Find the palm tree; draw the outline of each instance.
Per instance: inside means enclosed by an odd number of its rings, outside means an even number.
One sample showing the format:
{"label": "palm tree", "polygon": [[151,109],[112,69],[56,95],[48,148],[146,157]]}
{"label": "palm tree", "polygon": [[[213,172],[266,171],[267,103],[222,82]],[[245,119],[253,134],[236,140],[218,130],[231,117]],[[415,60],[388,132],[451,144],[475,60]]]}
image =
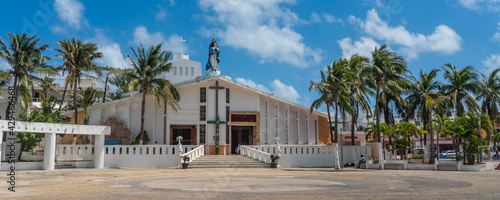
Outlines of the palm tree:
{"label": "palm tree", "polygon": [[[379,106],[380,100],[380,94],[381,88],[399,87],[396,81],[403,74],[409,72],[405,65],[404,59],[388,49],[387,44],[385,44],[379,48],[376,47],[372,54],[372,66],[365,68],[371,75],[375,83],[376,92],[375,95],[375,105],[375,113],[377,129],[378,140],[379,158],[382,159],[382,147],[380,131],[380,110]],[[382,168],[382,162],[379,162],[379,168]]]}
{"label": "palm tree", "polygon": [[133,66],[133,72],[127,74],[127,76],[131,77],[132,81],[129,85],[130,90],[133,91],[138,90],[142,95],[141,118],[141,124],[139,144],[142,145],[144,137],[144,121],[146,96],[151,93],[156,99],[157,103],[161,106],[161,100],[164,100],[172,109],[176,110],[179,106],[177,102],[181,99],[177,90],[169,81],[161,78],[158,78],[162,72],[167,72],[171,70],[171,63],[168,61],[172,53],[169,51],[161,51],[162,43],[150,46],[146,52],[142,45],[135,50],[131,47],[130,47],[135,56],[135,61],[130,55],[126,54]]}
{"label": "palm tree", "polygon": [[[107,71],[105,82],[105,88],[103,97],[103,101],[101,102],[105,103],[106,99],[107,91],[109,87],[108,85],[108,81],[110,76],[117,76],[121,75],[126,74],[128,69],[119,69],[112,67],[107,66],[103,69]],[[128,88],[128,84],[127,82],[127,86]]]}
{"label": "palm tree", "polygon": [[[109,78],[109,83],[117,87],[116,91],[109,94],[109,95],[112,100],[120,99],[124,97],[124,93],[125,94],[133,91],[129,91],[129,87],[128,86],[132,80],[130,77],[126,76],[126,74],[116,74],[116,76],[110,79]],[[125,71],[129,71],[132,72],[131,69],[125,69]]]}
{"label": "palm tree", "polygon": [[[90,78],[96,80],[101,80],[90,73],[94,73],[100,76],[101,67],[96,66],[93,62],[97,59],[103,57],[102,53],[97,51],[99,49],[95,43],[83,43],[82,41],[72,38],[71,40],[67,40],[59,41],[55,44],[60,48],[54,50],[60,54],[54,56],[63,59],[63,66],[69,73],[68,77],[72,77],[71,81],[73,86],[73,100],[75,115],[75,119],[74,123],[78,125],[78,107],[76,106],[77,94],[77,87],[79,84],[82,77]],[[76,135],[74,135],[73,140],[73,146],[76,142]]]}
{"label": "palm tree", "polygon": [[355,129],[359,111],[361,105],[361,109],[366,111],[367,113],[371,111],[369,104],[369,95],[373,96],[374,93],[369,89],[371,82],[368,75],[364,69],[368,66],[369,59],[358,54],[354,54],[348,61],[347,65],[351,76],[349,78],[346,82],[348,83],[348,87],[351,97],[349,103],[350,107],[354,110],[351,114],[352,118],[351,127],[351,145],[356,145],[354,144],[355,134]]}
{"label": "palm tree", "polygon": [[[411,91],[410,95],[406,99],[409,106],[409,110],[419,110],[423,123],[424,130],[428,131],[429,135],[431,139],[430,144],[431,147],[434,147],[434,140],[433,125],[432,116],[436,101],[440,97],[439,91],[441,83],[435,79],[439,70],[435,69],[428,73],[424,73],[421,69],[419,79],[413,78],[414,86]],[[434,153],[430,152],[430,163],[432,164],[434,160]]]}
{"label": "palm tree", "polygon": [[478,92],[480,88],[480,84],[477,80],[478,75],[474,71],[473,66],[468,65],[459,71],[456,67],[448,63],[441,67],[445,72],[444,77],[450,82],[442,86],[442,90],[449,96],[455,108],[457,116],[461,117],[465,112],[465,106],[471,112],[473,112],[479,108],[477,103],[472,94]]}
{"label": "palm tree", "polygon": [[405,155],[405,159],[407,159],[408,150],[410,146],[408,145],[412,143],[412,142],[411,138],[417,134],[418,133],[418,129],[416,125],[410,122],[404,122],[396,124],[395,129],[396,127],[396,132],[398,136],[402,137],[402,139],[406,140],[404,148],[405,149],[404,153]]}
{"label": "palm tree", "polygon": [[[476,97],[477,102],[482,99],[481,113],[488,115],[493,123],[498,123],[498,117],[500,114],[499,110],[500,96],[500,79],[497,74],[500,70],[500,67],[491,73],[487,79],[483,74],[479,74],[482,76],[482,80],[480,83],[480,88],[479,93]],[[490,141],[490,135],[494,135],[492,131],[485,140]],[[488,156],[491,158],[491,153],[490,149],[487,149]]]}
{"label": "palm tree", "polygon": [[332,97],[329,83],[327,81],[327,75],[321,70],[320,69],[321,81],[317,83],[313,82],[315,81],[310,81],[310,85],[309,90],[310,91],[316,90],[321,96],[318,99],[314,100],[310,108],[310,112],[313,112],[313,109],[319,109],[319,108],[323,103],[326,105],[328,117],[328,121],[332,145],[333,146],[335,140],[333,134],[330,110],[333,101],[333,97]]}
{"label": "palm tree", "polygon": [[[29,37],[27,33],[24,33],[21,35],[17,33],[14,35],[11,31],[8,35],[9,37],[10,45],[8,46],[0,39],[0,56],[12,66],[12,69],[7,72],[15,79],[13,84],[15,93],[15,101],[17,101],[18,94],[19,90],[19,82],[21,81],[25,82],[24,86],[28,86],[32,83],[30,78],[34,76],[30,73],[38,71],[41,72],[40,68],[38,68],[42,62],[48,58],[42,56],[42,52],[46,50],[49,46],[47,45],[37,46],[41,39],[36,39],[37,35]],[[10,79],[10,77],[6,76],[5,72],[1,71],[0,74],[0,78],[2,81]]]}
{"label": "palm tree", "polygon": [[82,107],[84,110],[84,124],[88,124],[88,107],[92,105],[96,102],[95,97],[96,93],[96,89],[92,88],[94,87],[89,87],[84,90],[80,87],[81,98],[78,106],[76,107]]}

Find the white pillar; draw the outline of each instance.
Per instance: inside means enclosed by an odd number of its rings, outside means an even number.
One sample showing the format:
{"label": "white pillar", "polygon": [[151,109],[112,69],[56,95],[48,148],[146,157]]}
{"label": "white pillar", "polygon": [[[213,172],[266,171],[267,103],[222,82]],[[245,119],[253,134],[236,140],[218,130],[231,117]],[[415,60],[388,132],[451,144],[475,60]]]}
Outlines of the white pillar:
{"label": "white pillar", "polygon": [[2,160],[4,155],[3,155],[2,151],[3,147],[2,145],[3,135],[3,131],[0,131],[0,169],[1,167],[1,160]]}
{"label": "white pillar", "polygon": [[44,156],[44,160],[43,169],[46,170],[54,170],[55,162],[55,157],[56,137],[56,133],[46,133],[45,136]]}
{"label": "white pillar", "polygon": [[103,135],[96,135],[95,138],[95,143],[94,148],[95,146],[94,153],[94,167],[100,169],[104,167],[104,157],[105,145],[104,147],[105,136]]}

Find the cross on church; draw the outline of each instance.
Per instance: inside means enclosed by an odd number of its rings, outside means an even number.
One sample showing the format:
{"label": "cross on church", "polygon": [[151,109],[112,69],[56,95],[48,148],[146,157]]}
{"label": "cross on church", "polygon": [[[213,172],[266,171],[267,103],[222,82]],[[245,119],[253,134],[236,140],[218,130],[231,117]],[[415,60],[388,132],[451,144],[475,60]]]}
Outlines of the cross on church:
{"label": "cross on church", "polygon": [[181,45],[180,52],[181,50],[181,54],[183,54],[182,49],[182,43],[186,41],[187,40],[183,40],[181,35],[180,40],[176,40],[179,41],[180,41]]}
{"label": "cross on church", "polygon": [[216,126],[216,139],[215,143],[216,147],[216,155],[220,154],[219,153],[219,125],[222,124],[228,124],[228,122],[226,121],[220,121],[220,118],[218,112],[218,90],[221,89],[226,89],[223,87],[219,87],[219,84],[217,80],[216,82],[216,86],[214,87],[212,86],[208,88],[211,89],[215,89],[216,98],[215,105],[215,109],[216,121],[207,121],[208,124],[215,124]]}

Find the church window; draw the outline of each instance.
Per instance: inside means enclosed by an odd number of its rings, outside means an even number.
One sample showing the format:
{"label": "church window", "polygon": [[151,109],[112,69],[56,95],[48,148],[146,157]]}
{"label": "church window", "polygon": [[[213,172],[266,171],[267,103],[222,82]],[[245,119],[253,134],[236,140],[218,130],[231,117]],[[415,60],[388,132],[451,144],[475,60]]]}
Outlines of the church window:
{"label": "church window", "polygon": [[265,122],[266,138],[265,136],[266,141],[265,144],[268,144],[268,103],[266,100],[265,105],[265,120],[266,124]]}
{"label": "church window", "polygon": [[229,121],[230,117],[230,107],[228,106],[226,106],[226,121]]}
{"label": "church window", "polygon": [[173,71],[174,75],[177,75],[177,67],[174,67],[174,73]]}
{"label": "church window", "polygon": [[206,121],[206,106],[200,106],[200,121]]}
{"label": "church window", "polygon": [[285,126],[286,140],[285,140],[287,143],[288,145],[288,137],[289,133],[288,130],[289,132],[288,127],[289,123],[288,119],[289,120],[288,112],[288,108],[285,112],[285,118],[286,118],[285,122]]}
{"label": "church window", "polygon": [[179,75],[182,76],[182,67],[179,67]]}
{"label": "church window", "polygon": [[194,67],[191,67],[191,76],[194,76]]}
{"label": "church window", "polygon": [[206,88],[200,88],[200,103],[205,103],[206,101]]}
{"label": "church window", "polygon": [[226,125],[226,144],[230,144],[230,126],[228,125]]}
{"label": "church window", "polygon": [[278,131],[279,133],[278,124],[278,113],[279,109],[277,104],[276,106],[275,121],[276,128],[275,126],[276,130],[276,137],[278,137]]}
{"label": "church window", "polygon": [[299,114],[297,111],[296,113],[295,123],[296,127],[295,125],[296,139],[298,145],[299,139],[298,141],[299,137]]}
{"label": "church window", "polygon": [[229,88],[226,88],[226,103],[228,103],[229,105],[230,101],[230,92]]}
{"label": "church window", "polygon": [[305,125],[305,143],[308,144],[309,130],[309,116],[306,116]]}
{"label": "church window", "polygon": [[200,125],[200,144],[205,144],[206,132],[206,125]]}
{"label": "church window", "polygon": [[188,76],[188,67],[185,67],[185,75]]}

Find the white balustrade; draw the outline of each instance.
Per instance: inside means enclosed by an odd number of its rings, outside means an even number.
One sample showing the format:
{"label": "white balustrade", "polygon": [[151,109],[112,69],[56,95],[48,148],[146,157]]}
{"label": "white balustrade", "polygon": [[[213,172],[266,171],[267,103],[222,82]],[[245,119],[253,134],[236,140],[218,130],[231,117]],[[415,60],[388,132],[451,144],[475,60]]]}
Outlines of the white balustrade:
{"label": "white balustrade", "polygon": [[[335,155],[334,154],[334,147],[330,146],[318,145],[280,145],[279,150],[276,146],[278,145],[250,145],[246,147],[264,152],[270,154],[275,154],[281,153],[281,156],[279,160],[280,165],[286,167],[333,167]],[[370,147],[362,146],[344,146],[344,164],[356,163],[361,159],[360,156],[362,155],[366,156],[370,155]]]}
{"label": "white balustrade", "polygon": [[[190,161],[194,161],[195,160],[203,155],[204,155],[204,145],[201,145],[185,153],[180,155],[179,158],[182,158],[184,156],[188,156],[190,159]],[[178,168],[181,168],[181,159],[178,159]]]}
{"label": "white balustrade", "polygon": [[[104,150],[104,167],[120,168],[135,167],[173,167],[177,166],[177,157],[179,150],[177,145],[105,145]],[[56,161],[94,161],[94,153],[95,149],[93,145],[57,145],[57,152]],[[183,145],[183,151],[187,152],[200,146],[192,145]]]}
{"label": "white balustrade", "polygon": [[240,147],[241,155],[242,155],[253,158],[266,163],[270,163],[271,162],[270,158],[271,154],[266,152],[243,145],[241,146]]}

